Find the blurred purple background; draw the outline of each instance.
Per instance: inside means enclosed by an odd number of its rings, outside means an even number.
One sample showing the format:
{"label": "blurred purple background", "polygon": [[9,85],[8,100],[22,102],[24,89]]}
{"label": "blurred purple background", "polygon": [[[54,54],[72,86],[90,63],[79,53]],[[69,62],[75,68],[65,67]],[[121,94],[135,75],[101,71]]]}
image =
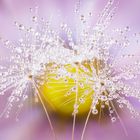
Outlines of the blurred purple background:
{"label": "blurred purple background", "polygon": [[[39,12],[42,17],[49,15],[49,10],[53,11],[56,8],[58,8],[63,16],[63,18],[67,20],[69,25],[74,26],[71,13],[72,13],[74,5],[76,1],[72,0],[0,0],[0,36],[8,39],[12,41],[18,39],[18,33],[13,24],[14,21],[17,20],[25,24],[30,25],[30,21],[29,10],[30,7],[35,7],[36,3],[39,7]],[[25,107],[20,115],[20,121],[16,122],[13,118],[12,120],[2,119],[0,122],[0,140],[54,140],[49,126],[48,121],[43,110],[40,106],[32,106],[30,105]],[[115,123],[108,122],[100,124],[95,121],[91,120],[88,125],[85,136],[85,140],[140,140],[140,123],[138,120],[134,120],[128,115],[130,114],[126,112],[121,116],[126,128],[129,136],[125,136],[125,135],[119,121]],[[120,2],[117,9],[116,14],[110,28],[113,27],[124,27],[128,25],[132,28],[132,32],[140,32],[140,0],[116,0],[115,3]],[[71,133],[72,123],[68,122],[60,122],[60,120],[54,118],[53,124],[56,132],[58,140],[71,140]],[[108,0],[81,0],[81,8],[86,12],[89,8],[93,13],[93,22],[97,16],[96,16],[104,7]],[[76,140],[79,140],[80,138],[81,131],[83,127],[83,121],[77,125],[76,130],[75,136],[76,134]],[[0,45],[0,55],[9,55]],[[2,111],[4,102],[1,96],[0,99],[0,111]],[[133,45],[132,50],[136,51]],[[136,52],[140,55],[140,50]],[[140,108],[140,106],[136,107]]]}

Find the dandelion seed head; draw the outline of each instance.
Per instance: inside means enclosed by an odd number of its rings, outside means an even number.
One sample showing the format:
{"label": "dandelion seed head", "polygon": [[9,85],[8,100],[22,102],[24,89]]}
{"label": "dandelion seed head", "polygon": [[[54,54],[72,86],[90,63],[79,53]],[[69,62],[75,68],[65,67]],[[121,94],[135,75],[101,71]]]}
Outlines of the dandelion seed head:
{"label": "dandelion seed head", "polygon": [[[118,117],[115,111],[113,103],[117,103],[119,108],[122,109],[125,107],[129,109],[132,116],[139,116],[139,113],[135,109],[128,98],[132,97],[140,100],[140,90],[128,83],[134,79],[137,79],[140,73],[140,64],[139,57],[134,54],[122,54],[123,50],[131,45],[131,41],[127,34],[131,28],[127,26],[123,29],[108,30],[108,26],[109,26],[115,13],[116,7],[112,7],[114,1],[110,0],[101,14],[97,23],[93,26],[88,25],[87,17],[77,8],[75,13],[79,18],[77,19],[79,23],[77,27],[77,38],[74,38],[74,33],[69,26],[69,25],[64,22],[60,23],[59,28],[59,32],[51,27],[51,22],[49,21],[42,20],[39,15],[35,15],[31,18],[33,23],[33,27],[28,27],[16,21],[15,25],[24,36],[15,43],[13,43],[8,40],[1,39],[1,41],[7,49],[11,50],[11,56],[7,59],[2,59],[1,62],[8,61],[9,65],[0,65],[0,95],[5,95],[9,90],[11,93],[7,104],[1,115],[8,117],[11,110],[14,105],[23,103],[29,96],[28,88],[32,84],[34,94],[40,95],[41,94],[39,90],[46,85],[49,87],[53,88],[57,85],[61,85],[63,89],[61,87],[57,90],[63,90],[63,99],[71,99],[68,97],[74,97],[71,104],[71,114],[78,114],[84,105],[88,104],[88,109],[84,109],[87,111],[90,110],[93,115],[99,114],[98,103],[103,108],[108,108],[109,114],[112,122],[115,122]],[[131,64],[127,63],[122,66],[118,67],[119,63],[123,60],[129,60],[133,58],[137,59]],[[114,49],[120,50],[114,56],[110,51]],[[48,98],[49,94],[43,89],[44,98]],[[56,91],[56,95],[49,97],[53,104],[53,98],[59,96]],[[92,12],[89,12],[90,19],[93,15]],[[61,32],[65,33],[65,37],[60,35]],[[136,39],[135,43],[138,44],[139,40],[134,37]],[[55,86],[51,83],[55,81]],[[64,108],[63,114],[67,108]],[[79,30],[80,25],[80,32]]]}

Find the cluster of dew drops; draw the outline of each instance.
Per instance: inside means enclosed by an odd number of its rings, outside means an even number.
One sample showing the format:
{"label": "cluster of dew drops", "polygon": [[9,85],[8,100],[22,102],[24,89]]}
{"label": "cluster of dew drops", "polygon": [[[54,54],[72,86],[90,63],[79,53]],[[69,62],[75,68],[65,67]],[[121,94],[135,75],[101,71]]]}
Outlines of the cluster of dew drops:
{"label": "cluster of dew drops", "polygon": [[[10,52],[10,56],[5,56],[0,58],[0,98],[4,98],[8,95],[6,107],[1,113],[1,117],[9,118],[13,108],[18,107],[18,111],[22,108],[24,103],[30,96],[29,88],[31,87],[34,95],[37,99],[39,93],[38,88],[46,82],[47,77],[43,77],[47,68],[49,69],[51,73],[54,73],[58,76],[52,77],[58,80],[64,77],[72,78],[75,82],[73,87],[63,96],[69,96],[74,90],[77,95],[77,85],[84,89],[84,84],[89,85],[89,90],[83,90],[83,94],[79,99],[75,99],[74,109],[73,114],[78,114],[78,109],[80,105],[85,103],[86,96],[93,91],[95,91],[91,97],[92,102],[90,112],[95,115],[99,113],[97,106],[100,102],[102,110],[106,106],[107,106],[112,122],[115,122],[118,117],[118,114],[113,103],[117,104],[119,108],[123,109],[125,107],[129,109],[133,117],[138,117],[139,113],[133,106],[130,101],[129,97],[135,98],[140,102],[140,89],[129,82],[135,81],[138,77],[140,73],[140,65],[139,56],[134,54],[120,53],[119,57],[112,55],[110,50],[114,49],[121,50],[116,54],[126,49],[131,45],[131,40],[136,40],[132,42],[139,46],[139,34],[132,35],[131,38],[127,35],[130,31],[130,27],[125,27],[124,29],[118,28],[111,30],[108,28],[114,16],[116,7],[113,7],[113,1],[109,0],[109,1],[99,16],[98,20],[94,26],[88,25],[88,19],[93,17],[92,12],[89,13],[88,17],[81,13],[80,9],[76,9],[75,14],[79,24],[76,26],[81,28],[76,41],[73,39],[74,33],[65,22],[61,22],[57,31],[51,25],[52,20],[46,20],[37,14],[33,15],[32,19],[33,23],[33,27],[27,27],[15,21],[16,26],[23,36],[15,43],[9,41],[2,38],[0,38],[2,43]],[[75,68],[79,67],[83,72],[81,75],[77,76],[78,73],[69,73],[64,66],[66,64],[70,64]],[[123,60],[128,61],[134,59],[133,64],[125,64],[118,67],[117,65]],[[81,62],[84,62],[90,65],[90,70]],[[65,33],[65,37],[60,35],[61,32]],[[47,66],[52,63],[55,64],[51,67]],[[82,78],[87,80],[80,82]],[[63,82],[67,84],[67,79]],[[32,13],[34,9],[30,9]]]}

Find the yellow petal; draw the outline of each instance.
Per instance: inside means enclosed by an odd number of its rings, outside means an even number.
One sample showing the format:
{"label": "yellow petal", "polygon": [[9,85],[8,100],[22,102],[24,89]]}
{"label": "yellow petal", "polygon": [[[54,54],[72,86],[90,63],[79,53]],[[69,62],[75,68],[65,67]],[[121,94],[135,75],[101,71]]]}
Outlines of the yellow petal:
{"label": "yellow petal", "polygon": [[[88,112],[90,108],[92,100],[92,96],[94,93],[94,92],[91,87],[92,85],[92,81],[89,85],[89,83],[87,83],[87,77],[91,77],[92,75],[89,63],[84,63],[82,64],[77,64],[73,65],[69,64],[61,66],[60,65],[52,64],[48,65],[46,69],[47,69],[45,75],[46,78],[44,79],[46,80],[43,85],[40,86],[40,89],[41,93],[44,97],[47,105],[51,106],[51,109],[56,112],[62,115],[72,115],[73,111],[74,111],[74,107],[76,96],[77,93],[77,105],[79,106],[78,109],[78,115],[84,115],[84,113]],[[68,75],[63,74],[63,76],[62,77],[61,73],[62,72],[58,73],[59,70],[64,70],[68,73],[69,75]],[[76,77],[71,77],[70,78],[69,74],[74,76]],[[87,69],[87,71],[84,71],[83,67]]]}

